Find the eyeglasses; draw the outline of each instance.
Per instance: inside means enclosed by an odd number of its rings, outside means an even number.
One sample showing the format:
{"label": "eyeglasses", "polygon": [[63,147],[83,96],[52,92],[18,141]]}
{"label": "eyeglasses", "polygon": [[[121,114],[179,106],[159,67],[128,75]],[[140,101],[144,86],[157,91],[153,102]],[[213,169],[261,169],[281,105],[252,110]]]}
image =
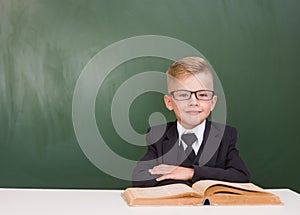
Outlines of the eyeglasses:
{"label": "eyeglasses", "polygon": [[195,91],[181,90],[178,90],[170,92],[170,94],[175,100],[182,101],[189,100],[191,98],[192,94],[196,94],[195,95],[198,100],[207,101],[212,100],[214,95],[215,95],[214,91],[210,90],[201,90]]}

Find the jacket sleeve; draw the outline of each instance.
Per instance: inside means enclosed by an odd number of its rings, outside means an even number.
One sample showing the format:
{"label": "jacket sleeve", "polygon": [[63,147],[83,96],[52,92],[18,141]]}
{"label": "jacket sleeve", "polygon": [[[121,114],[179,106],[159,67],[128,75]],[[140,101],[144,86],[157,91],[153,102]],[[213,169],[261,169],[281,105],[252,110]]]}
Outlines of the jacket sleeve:
{"label": "jacket sleeve", "polygon": [[147,171],[157,165],[162,164],[161,159],[158,158],[159,154],[157,154],[157,145],[149,145],[148,148],[147,152],[143,158],[138,162],[136,167],[133,172],[132,177],[132,186],[135,187],[149,187],[160,186],[170,184],[178,183],[182,183],[186,184],[190,186],[192,185],[190,180],[175,180],[169,179],[171,180],[165,180],[158,182],[155,180],[160,176],[158,175],[152,175]]}
{"label": "jacket sleeve", "polygon": [[199,180],[209,179],[236,182],[249,182],[250,178],[250,175],[246,167],[246,166],[242,160],[239,155],[238,149],[236,148],[237,136],[237,131],[235,128],[229,127],[228,131],[229,137],[222,140],[219,150],[216,156],[218,155],[217,162],[214,166],[209,164],[202,166],[194,165],[194,175],[191,182],[195,182]]}
{"label": "jacket sleeve", "polygon": [[157,158],[156,160],[157,155],[156,151],[155,146],[151,145],[148,148],[146,153],[143,158],[139,161],[138,161],[137,165],[134,170],[132,176],[132,186],[135,187],[150,187],[158,185],[155,179],[158,176],[155,176],[151,175],[148,170],[152,168],[157,165]]}
{"label": "jacket sleeve", "polygon": [[148,187],[157,186],[158,182],[155,179],[159,176],[152,175],[149,173],[149,169],[151,169],[155,166],[159,164],[159,151],[158,153],[159,144],[164,135],[161,131],[164,131],[161,126],[156,126],[148,129],[146,136],[147,151],[145,155],[141,158],[141,160],[137,162],[137,165],[133,171],[132,178],[132,183],[133,187]]}
{"label": "jacket sleeve", "polygon": [[[155,180],[161,175],[150,175],[149,170],[156,166],[165,162],[163,157],[164,157],[163,151],[164,145],[164,141],[166,137],[166,131],[169,129],[165,126],[174,126],[174,123],[166,125],[166,124],[153,127],[149,130],[146,136],[147,147],[147,151],[145,155],[137,164],[137,165],[133,172],[132,177],[132,183],[133,187],[150,187],[170,184],[179,183],[184,183],[190,186],[192,181],[180,180],[165,180],[158,182]],[[178,157],[174,157],[174,164],[176,161]]]}

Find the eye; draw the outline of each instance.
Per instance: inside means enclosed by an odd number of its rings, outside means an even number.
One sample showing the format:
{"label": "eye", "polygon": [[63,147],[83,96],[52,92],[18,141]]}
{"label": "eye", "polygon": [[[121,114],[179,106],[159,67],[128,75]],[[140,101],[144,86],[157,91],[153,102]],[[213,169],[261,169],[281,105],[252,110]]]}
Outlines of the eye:
{"label": "eye", "polygon": [[186,92],[180,92],[179,91],[178,96],[184,98],[189,97],[189,94]]}
{"label": "eye", "polygon": [[174,91],[174,94],[173,95],[175,99],[180,100],[188,100],[190,97],[190,93],[189,91],[181,90],[177,90],[179,91]]}
{"label": "eye", "polygon": [[208,93],[204,92],[201,92],[196,95],[200,98],[205,98],[209,97]]}
{"label": "eye", "polygon": [[197,92],[197,97],[199,100],[203,100],[207,101],[212,99],[214,93],[212,92],[214,91],[203,90],[201,90]]}

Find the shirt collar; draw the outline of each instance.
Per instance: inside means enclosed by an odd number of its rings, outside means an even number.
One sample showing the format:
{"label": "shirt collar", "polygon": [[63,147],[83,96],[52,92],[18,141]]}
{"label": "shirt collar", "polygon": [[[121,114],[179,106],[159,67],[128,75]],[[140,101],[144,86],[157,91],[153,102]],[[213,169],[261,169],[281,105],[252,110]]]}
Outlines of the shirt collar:
{"label": "shirt collar", "polygon": [[177,127],[179,138],[179,145],[181,141],[181,136],[182,134],[191,133],[195,133],[195,135],[196,135],[199,142],[201,143],[203,138],[204,130],[205,130],[206,120],[203,121],[203,122],[192,129],[185,129],[177,120]]}

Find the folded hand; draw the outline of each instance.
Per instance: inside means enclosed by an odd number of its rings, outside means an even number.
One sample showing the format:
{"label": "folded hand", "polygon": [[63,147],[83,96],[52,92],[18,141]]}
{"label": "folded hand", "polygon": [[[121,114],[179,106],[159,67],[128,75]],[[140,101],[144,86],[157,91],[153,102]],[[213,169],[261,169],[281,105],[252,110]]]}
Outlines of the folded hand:
{"label": "folded hand", "polygon": [[163,175],[156,179],[156,181],[160,181],[168,179],[177,180],[188,180],[192,179],[194,173],[194,169],[185,167],[170,165],[165,164],[161,164],[157,166],[156,166],[151,169],[149,169],[149,173],[152,175]]}

